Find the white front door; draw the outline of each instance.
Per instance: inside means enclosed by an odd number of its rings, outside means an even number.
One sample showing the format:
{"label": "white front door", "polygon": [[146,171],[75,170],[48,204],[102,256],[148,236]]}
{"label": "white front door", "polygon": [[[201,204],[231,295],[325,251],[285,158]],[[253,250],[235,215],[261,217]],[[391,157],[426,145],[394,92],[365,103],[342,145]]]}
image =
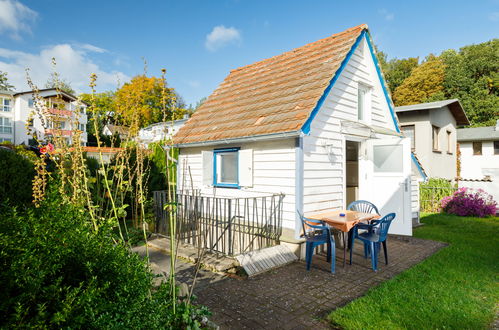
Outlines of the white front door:
{"label": "white front door", "polygon": [[378,139],[371,139],[366,141],[366,158],[363,162],[364,183],[365,187],[361,192],[369,198],[364,198],[374,203],[378,208],[382,216],[392,212],[396,213],[396,217],[393,221],[390,228],[389,233],[393,234],[408,235],[412,235],[411,202],[410,182],[411,170],[411,153],[410,138],[398,138]]}

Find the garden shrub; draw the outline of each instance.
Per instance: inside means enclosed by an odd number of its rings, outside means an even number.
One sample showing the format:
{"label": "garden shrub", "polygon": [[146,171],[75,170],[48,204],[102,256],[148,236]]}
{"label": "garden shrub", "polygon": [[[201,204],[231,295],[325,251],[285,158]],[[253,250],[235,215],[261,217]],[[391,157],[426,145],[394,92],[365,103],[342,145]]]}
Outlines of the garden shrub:
{"label": "garden shrub", "polygon": [[0,177],[0,201],[9,201],[10,204],[15,205],[24,205],[30,203],[32,199],[32,183],[35,173],[33,161],[32,160],[37,156],[32,152],[21,147],[12,149],[0,148],[0,167],[2,170],[2,174]]}
{"label": "garden shrub", "polygon": [[98,232],[93,231],[83,210],[65,205],[53,193],[38,209],[18,210],[5,205],[0,206],[0,295],[0,328],[137,328],[150,329],[173,328],[196,328],[200,326],[199,320],[208,313],[205,309],[179,302],[176,313],[172,313],[172,301],[169,287],[165,284],[153,290],[152,282],[154,275],[148,270],[146,262],[123,246],[112,241],[109,228],[101,227]]}
{"label": "garden shrub", "polygon": [[442,211],[449,214],[454,214],[460,216],[468,216],[483,217],[497,214],[496,213],[497,202],[493,200],[493,197],[481,189],[476,190],[468,188],[459,188],[453,195],[443,198],[441,202]]}
{"label": "garden shrub", "polygon": [[420,182],[420,208],[422,212],[438,212],[440,209],[440,202],[443,197],[449,196],[456,191],[457,188],[449,180],[441,178],[430,178],[425,182]]}

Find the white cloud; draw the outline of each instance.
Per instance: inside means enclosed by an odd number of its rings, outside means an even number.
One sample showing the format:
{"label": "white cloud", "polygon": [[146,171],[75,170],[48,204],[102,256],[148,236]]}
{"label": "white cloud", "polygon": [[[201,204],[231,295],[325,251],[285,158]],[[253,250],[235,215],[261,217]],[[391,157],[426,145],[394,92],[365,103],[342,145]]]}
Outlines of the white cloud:
{"label": "white cloud", "polygon": [[77,44],[77,48],[78,47],[84,50],[97,53],[106,53],[109,52],[105,49],[98,47],[94,45],[88,44]]}
{"label": "white cloud", "polygon": [[225,26],[221,25],[214,27],[212,31],[206,36],[205,47],[210,51],[215,51],[229,44],[234,43],[236,44],[241,42],[242,39],[240,31],[233,27],[226,28]]}
{"label": "white cloud", "polygon": [[499,12],[493,12],[488,15],[489,20],[493,21],[497,22],[495,21],[499,21]]}
{"label": "white cloud", "polygon": [[104,71],[95,63],[91,59],[87,51],[75,49],[75,47],[69,44],[58,44],[58,45],[47,47],[35,54],[0,48],[0,71],[7,72],[10,83],[15,86],[17,91],[24,91],[29,89],[26,79],[25,69],[29,68],[31,77],[33,81],[39,88],[43,88],[53,69],[51,62],[53,57],[55,58],[57,63],[56,70],[64,80],[65,80],[78,92],[85,92],[89,91],[90,74],[94,73],[98,75],[97,84],[97,90],[112,90],[117,87],[118,81],[122,83],[129,80],[129,77],[123,73],[118,71]]}
{"label": "white cloud", "polygon": [[386,21],[392,21],[394,18],[394,14],[385,9],[381,9],[377,11],[379,12],[378,13],[383,16]]}
{"label": "white cloud", "polygon": [[14,39],[21,39],[20,32],[26,32],[31,33],[31,24],[35,21],[39,14],[16,0],[0,0],[0,34],[7,33]]}

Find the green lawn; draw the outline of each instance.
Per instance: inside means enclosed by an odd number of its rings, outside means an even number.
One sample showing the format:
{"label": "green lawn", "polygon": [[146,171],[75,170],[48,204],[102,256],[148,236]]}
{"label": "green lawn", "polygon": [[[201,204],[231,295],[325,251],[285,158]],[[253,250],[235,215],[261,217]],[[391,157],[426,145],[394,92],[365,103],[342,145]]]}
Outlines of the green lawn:
{"label": "green lawn", "polygon": [[437,214],[429,214],[420,219],[426,224],[413,232],[415,237],[439,241],[448,242],[449,246],[444,248],[426,260],[392,279],[371,290],[364,296],[341,308],[334,311],[329,315],[329,319],[334,326],[349,329],[437,329],[457,329],[487,329],[494,320],[494,306],[499,303],[499,286],[498,282],[499,266],[499,217],[485,219]]}

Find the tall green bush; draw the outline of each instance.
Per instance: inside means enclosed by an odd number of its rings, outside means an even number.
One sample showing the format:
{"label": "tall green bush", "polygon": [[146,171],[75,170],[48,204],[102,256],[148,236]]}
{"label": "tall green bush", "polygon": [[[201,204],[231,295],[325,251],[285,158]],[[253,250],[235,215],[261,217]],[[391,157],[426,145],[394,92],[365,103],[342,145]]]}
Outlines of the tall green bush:
{"label": "tall green bush", "polygon": [[2,170],[2,175],[0,175],[0,201],[6,201],[8,200],[11,205],[24,205],[30,203],[32,199],[32,182],[35,172],[33,163],[31,159],[37,156],[32,152],[25,150],[21,147],[20,149],[14,149],[0,148],[0,167]]}
{"label": "tall green bush", "polygon": [[440,201],[445,197],[452,195],[457,189],[456,185],[445,179],[437,178],[430,178],[428,181],[420,183],[420,210],[423,212],[439,212],[441,207]]}
{"label": "tall green bush", "polygon": [[53,194],[38,208],[19,212],[14,208],[2,206],[0,221],[0,275],[0,328],[114,328],[127,329],[197,328],[206,311],[181,302],[176,304],[177,314],[172,313],[172,300],[169,287],[164,283],[155,291],[152,285],[153,277],[145,261],[122,245],[113,243],[110,228],[102,227],[96,232],[92,230],[91,222],[83,210],[62,204],[60,199]]}

